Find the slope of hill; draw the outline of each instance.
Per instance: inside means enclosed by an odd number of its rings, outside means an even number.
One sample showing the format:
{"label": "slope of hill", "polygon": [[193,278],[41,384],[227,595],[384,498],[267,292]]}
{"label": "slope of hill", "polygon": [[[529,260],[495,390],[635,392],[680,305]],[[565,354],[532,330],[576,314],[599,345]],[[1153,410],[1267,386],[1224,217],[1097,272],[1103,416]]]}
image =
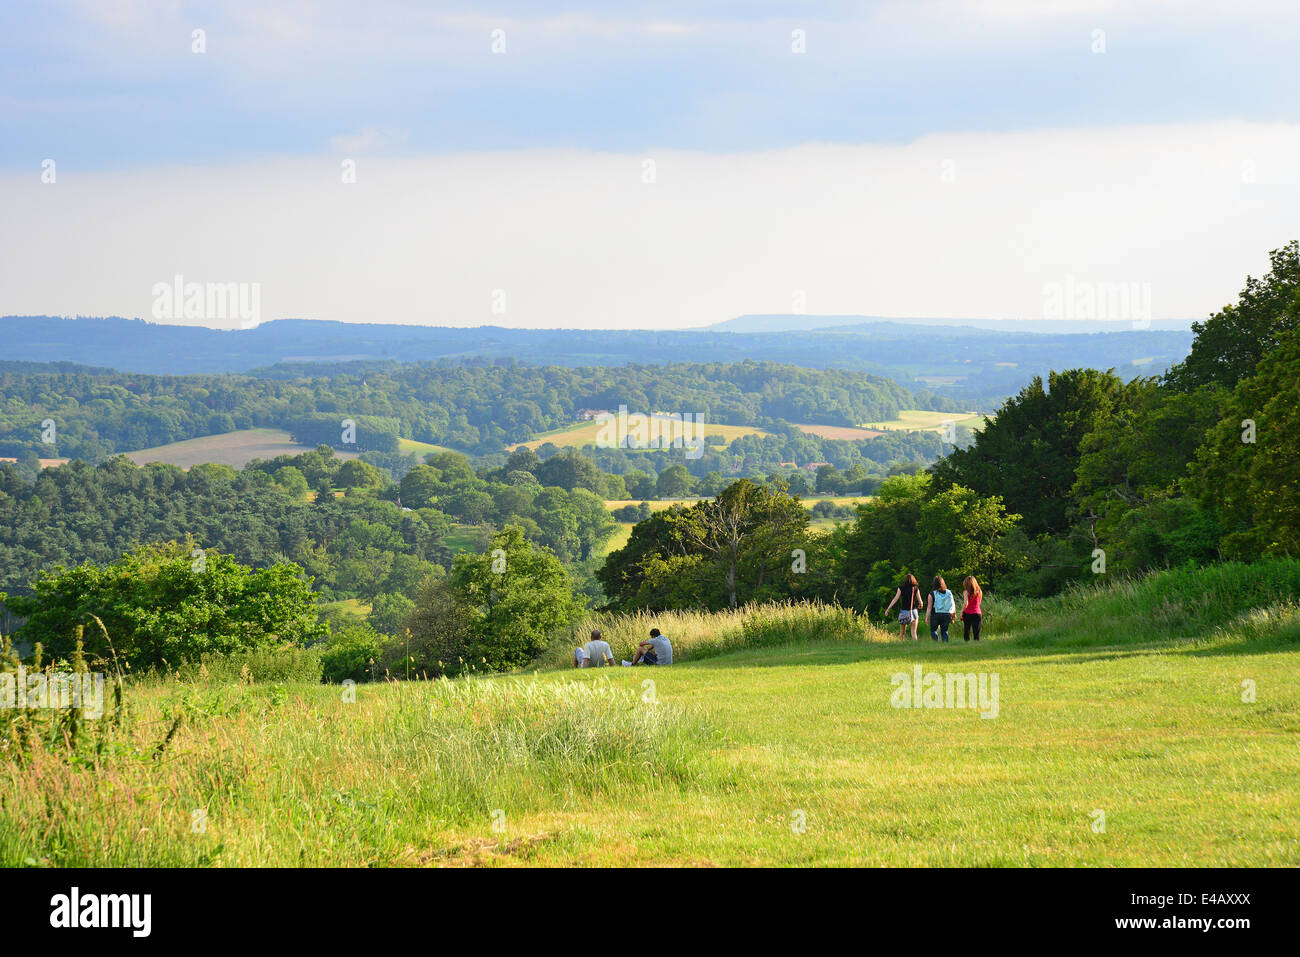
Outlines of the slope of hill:
{"label": "slope of hill", "polygon": [[[533,676],[380,682],[358,687],[354,703],[340,703],[339,688],[301,682],[257,686],[217,679],[133,684],[128,691],[136,722],[102,766],[39,755],[38,773],[15,775],[0,811],[0,866],[428,866],[432,865],[1297,866],[1300,856],[1293,825],[1297,812],[1300,616],[1284,597],[1236,587],[1262,578],[1299,583],[1293,562],[1287,572],[1242,566],[1200,581],[1162,572],[1153,586],[1117,584],[1092,596],[1016,609],[989,604],[989,639],[978,644],[900,643],[841,610],[778,609],[601,622],[618,655],[657,622],[684,653],[672,668],[571,670],[557,648],[560,669]],[[1146,626],[1161,605],[1132,618],[1132,605],[1174,593],[1221,612],[1184,630]],[[183,698],[187,719],[168,741],[186,760],[154,761],[164,716],[179,712]],[[1016,638],[1048,631],[1078,640],[1036,648]],[[1093,645],[1087,635],[1098,617],[1125,627]],[[213,825],[200,835],[190,831],[189,807],[205,807]],[[939,676],[934,699],[911,694],[917,676]],[[948,693],[950,675],[975,682],[969,701]],[[160,814],[157,794],[174,794],[184,813]],[[1259,693],[1244,701],[1243,675]],[[704,654],[719,636],[736,642]],[[111,774],[112,790],[94,786]]]}
{"label": "slope of hill", "polygon": [[[271,459],[281,455],[295,455],[309,451],[311,447],[294,443],[290,434],[284,430],[268,428],[255,428],[179,441],[165,445],[126,453],[138,466],[155,462],[188,468],[196,464],[207,463],[222,464],[239,468],[256,459]],[[341,459],[355,459],[357,453],[338,451],[335,455]]]}
{"label": "slope of hill", "polygon": [[[701,416],[711,423],[759,434],[781,420],[850,425],[865,418],[889,418],[905,408],[958,409],[951,401],[914,391],[889,378],[844,369],[812,369],[772,363],[679,363],[584,368],[445,360],[434,363],[377,362],[281,364],[252,375],[159,375],[115,372],[65,363],[45,365],[0,360],[0,455],[72,456],[96,461],[106,456],[255,427],[285,429],[302,445],[352,444],[350,451],[425,453],[445,447],[488,453],[574,427],[588,410],[628,407],[633,413],[657,410]],[[354,442],[343,441],[343,420],[356,424]],[[53,421],[56,431],[47,436],[42,421]]]}
{"label": "slope of hill", "polygon": [[[603,427],[599,422],[589,421],[563,428],[536,434],[526,442],[517,443],[510,448],[528,447],[535,450],[548,443],[560,447],[581,447],[595,444]],[[766,435],[770,433],[758,427],[712,423],[701,423],[691,427],[700,431],[703,437],[716,436],[728,443],[737,438],[747,435]]]}

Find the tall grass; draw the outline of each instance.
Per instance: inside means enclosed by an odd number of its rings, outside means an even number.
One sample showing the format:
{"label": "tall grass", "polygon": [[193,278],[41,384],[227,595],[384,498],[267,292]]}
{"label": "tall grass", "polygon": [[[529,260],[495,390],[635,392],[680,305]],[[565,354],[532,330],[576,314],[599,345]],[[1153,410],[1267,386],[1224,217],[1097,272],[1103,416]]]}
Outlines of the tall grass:
{"label": "tall grass", "polygon": [[651,628],[658,628],[673,644],[674,661],[707,658],[735,650],[813,642],[873,642],[889,640],[890,634],[849,609],[818,602],[786,602],[749,606],[715,612],[690,610],[589,615],[575,623],[568,638],[553,644],[536,664],[542,667],[563,667],[571,665],[574,648],[586,642],[592,630],[600,630],[604,639],[609,642],[617,660],[632,660],[639,642],[647,639]]}
{"label": "tall grass", "polygon": [[[1274,559],[1252,564],[1233,563],[1172,569],[1078,585],[1055,597],[1034,599],[985,595],[982,637],[993,640],[1014,640],[1023,647],[1070,647],[1159,642],[1179,639],[1220,641],[1232,634],[1238,640],[1266,635],[1286,641],[1300,594],[1300,559]],[[566,639],[553,644],[536,664],[542,667],[570,667],[574,647],[586,642],[592,629],[599,629],[619,659],[630,659],[653,626],[659,628],[673,643],[675,660],[701,659],[737,650],[812,642],[898,642],[896,628],[876,625],[847,609],[820,603],[792,602],[750,606],[715,612],[686,610],[655,613],[592,614],[577,622]],[[959,640],[962,630],[960,619],[953,622],[952,633]],[[923,621],[918,632],[923,639],[928,629]]]}
{"label": "tall grass", "polygon": [[[1252,564],[1232,563],[1164,570],[1137,577],[1126,577],[1098,584],[1079,585],[1054,598],[1031,601],[1007,601],[1000,606],[1014,626],[1018,643],[1027,647],[1104,645],[1161,642],[1175,639],[1202,640],[1212,636],[1221,638],[1230,633],[1247,638],[1262,635],[1257,619],[1271,621],[1270,635],[1285,637],[1277,628],[1283,626],[1300,595],[1300,559],[1275,559]],[[1256,625],[1239,630],[1235,624],[1254,621]]]}
{"label": "tall grass", "polygon": [[322,674],[322,649],[284,645],[274,647],[220,654],[205,653],[196,661],[183,660],[166,668],[154,669],[136,677],[137,681],[148,683],[166,683],[291,682],[295,681],[320,682]]}
{"label": "tall grass", "polygon": [[[642,695],[641,674],[591,672],[382,682],[347,689],[270,673],[251,658],[232,671],[196,666],[129,681],[112,723],[72,731],[65,715],[12,715],[14,743],[0,761],[0,866],[356,866],[523,861],[550,863],[898,863],[1230,863],[1247,860],[1294,864],[1295,845],[1285,824],[1294,818],[1294,653],[1263,642],[1300,643],[1300,561],[1173,570],[1097,585],[1039,601],[987,598],[988,631],[1016,698],[995,724],[959,712],[901,713],[887,704],[897,634],[839,607],[810,604],[764,605],[723,612],[593,616],[550,653],[550,663],[566,667],[579,635],[600,627],[623,658],[657,625],[686,663],[730,651],[822,642],[833,668],[805,669],[797,656],[779,656],[785,668],[683,668],[658,681],[660,700]],[[1219,655],[1059,655],[1061,668],[1018,668],[1021,648],[1183,641],[1241,644],[1270,703],[1253,709],[1238,699],[1238,664]],[[1105,845],[1088,827],[1087,810],[1115,800],[1124,838]],[[788,814],[806,808],[814,828],[792,841]],[[1217,807],[1238,807],[1233,833],[1215,833]],[[924,655],[962,655],[962,649],[926,648]]]}
{"label": "tall grass", "polygon": [[129,693],[135,720],[128,736],[113,753],[93,762],[69,762],[60,749],[36,744],[23,763],[0,763],[0,866],[354,865],[433,862],[458,850],[450,830],[526,814],[607,793],[629,800],[652,787],[689,786],[714,736],[694,714],[672,704],[645,699],[639,688],[620,688],[587,676],[578,681],[513,678],[388,682],[348,689],[315,685],[134,686]]}

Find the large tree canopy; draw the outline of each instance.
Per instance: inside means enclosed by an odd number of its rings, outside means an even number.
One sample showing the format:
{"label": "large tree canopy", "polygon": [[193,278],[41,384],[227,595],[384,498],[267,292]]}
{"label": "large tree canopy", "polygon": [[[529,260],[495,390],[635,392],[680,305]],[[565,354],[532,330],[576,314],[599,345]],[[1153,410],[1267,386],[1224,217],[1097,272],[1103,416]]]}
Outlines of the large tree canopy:
{"label": "large tree canopy", "polygon": [[1204,506],[1217,509],[1228,531],[1222,547],[1230,556],[1249,560],[1262,553],[1300,555],[1300,326],[1283,335],[1273,352],[1261,360],[1256,373],[1240,381],[1223,417],[1212,429],[1194,465],[1193,486]]}
{"label": "large tree canopy", "polygon": [[932,470],[937,491],[960,485],[984,496],[999,495],[1008,509],[1023,516],[1022,527],[1027,534],[1059,533],[1070,527],[1076,508],[1072,492],[1085,436],[1112,413],[1124,386],[1115,374],[1085,368],[1050,373],[1046,384],[1039,376],[1006,403],[979,433],[970,448],[958,449],[937,463]]}
{"label": "large tree canopy", "polygon": [[1167,373],[1166,380],[1172,387],[1185,392],[1213,384],[1231,388],[1253,373],[1260,360],[1276,347],[1284,334],[1300,324],[1300,242],[1294,240],[1270,253],[1271,269],[1263,278],[1248,277],[1237,303],[1227,306],[1204,322],[1192,325],[1196,335],[1189,356]]}
{"label": "large tree canopy", "polygon": [[[741,480],[728,486],[716,498],[685,506],[674,506],[635,525],[627,545],[611,554],[596,574],[613,606],[622,609],[719,608],[789,596],[798,592],[804,580],[809,543],[808,514],[800,501],[783,490]],[[795,550],[802,550],[805,558],[801,564]]]}

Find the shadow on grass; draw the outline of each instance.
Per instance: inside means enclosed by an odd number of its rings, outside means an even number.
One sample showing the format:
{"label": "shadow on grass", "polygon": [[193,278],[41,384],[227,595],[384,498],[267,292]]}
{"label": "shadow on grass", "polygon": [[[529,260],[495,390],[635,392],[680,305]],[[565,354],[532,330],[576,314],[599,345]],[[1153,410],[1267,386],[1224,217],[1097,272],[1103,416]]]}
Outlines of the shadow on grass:
{"label": "shadow on grass", "polygon": [[924,641],[891,643],[847,643],[811,642],[734,649],[700,657],[682,657],[677,665],[702,668],[836,666],[875,661],[903,661],[919,663],[989,659],[1018,658],[1034,664],[1075,664],[1174,654],[1198,657],[1243,656],[1300,651],[1300,639],[1285,634],[1256,638],[1236,638],[1205,635],[1152,640],[1133,644],[1101,644],[1077,639],[1051,643],[1023,644],[1015,638],[987,639],[977,643]]}

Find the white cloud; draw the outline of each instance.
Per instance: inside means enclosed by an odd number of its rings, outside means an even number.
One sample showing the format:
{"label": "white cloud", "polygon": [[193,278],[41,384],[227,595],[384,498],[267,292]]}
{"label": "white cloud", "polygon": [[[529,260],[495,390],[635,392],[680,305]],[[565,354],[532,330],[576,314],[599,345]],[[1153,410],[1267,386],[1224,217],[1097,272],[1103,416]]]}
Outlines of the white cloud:
{"label": "white cloud", "polygon": [[[992,317],[1042,315],[1044,284],[1065,281],[1150,283],[1154,317],[1201,317],[1233,298],[1247,272],[1263,272],[1266,252],[1297,235],[1294,210],[1300,207],[1300,125],[1220,123],[927,137],[906,146],[817,146],[735,155],[652,150],[658,182],[642,183],[643,156],[556,150],[357,160],[357,184],[342,185],[338,158],[286,159],[225,168],[183,168],[85,175],[60,167],[57,185],[43,185],[31,174],[0,177],[8,208],[0,227],[0,313],[115,314],[149,316],[152,285],[180,274],[193,281],[260,283],[262,321],[285,316],[463,325],[691,327],[750,312],[789,312],[795,290],[805,292],[808,313]],[[506,313],[490,311],[494,289],[505,292]]]}

